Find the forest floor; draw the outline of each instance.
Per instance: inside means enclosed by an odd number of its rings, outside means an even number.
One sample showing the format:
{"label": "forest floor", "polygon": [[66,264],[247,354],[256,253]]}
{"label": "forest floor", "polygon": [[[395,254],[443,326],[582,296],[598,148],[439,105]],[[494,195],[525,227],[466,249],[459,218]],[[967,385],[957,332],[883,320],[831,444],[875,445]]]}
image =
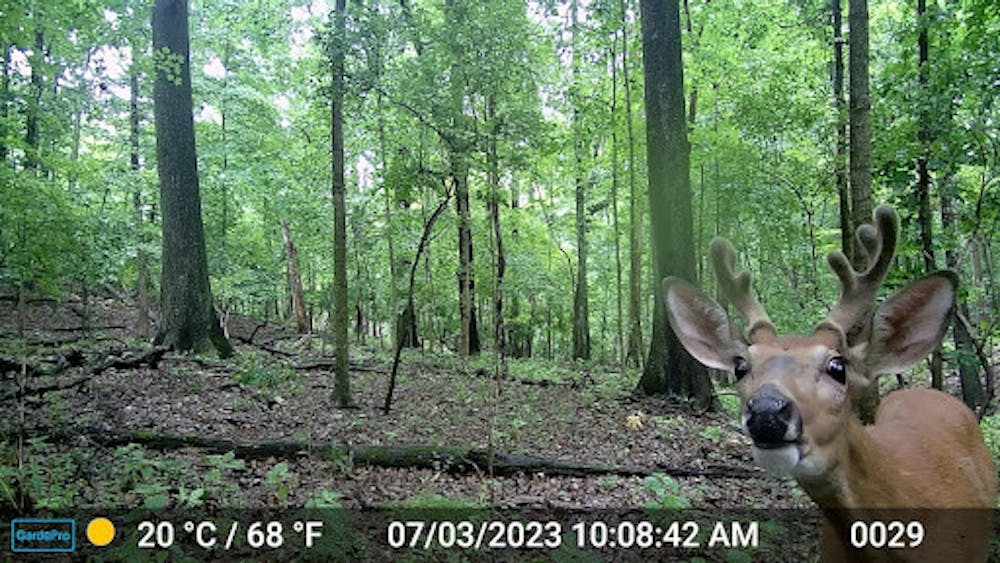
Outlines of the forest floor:
{"label": "forest floor", "polygon": [[[810,507],[810,502],[791,482],[771,478],[753,466],[748,442],[738,430],[733,397],[722,397],[730,409],[694,414],[686,406],[632,394],[638,375],[598,366],[511,359],[509,378],[494,379],[492,354],[466,361],[443,352],[405,352],[390,414],[381,413],[392,359],[387,351],[354,345],[351,358],[351,386],[357,409],[335,409],[331,399],[333,379],[329,352],[318,348],[320,340],[291,335],[279,326],[242,318],[231,318],[227,327],[238,354],[229,360],[167,352],[155,366],[108,367],[107,359],[148,345],[136,340],[132,307],[116,299],[92,299],[86,313],[81,303],[32,302],[27,305],[20,338],[15,303],[0,301],[0,356],[23,358],[40,373],[26,377],[24,398],[12,398],[21,383],[15,370],[2,374],[0,416],[6,436],[21,434],[30,438],[19,457],[11,440],[0,451],[0,467],[7,466],[6,476],[22,475],[20,492],[4,486],[8,505],[23,493],[38,510],[151,506],[206,509],[214,507],[284,508],[338,506],[351,510],[398,506],[529,508],[543,510],[609,510],[694,507],[715,511]],[[231,440],[243,444],[283,440],[309,444],[394,445],[490,448],[503,454],[522,454],[564,462],[644,469],[653,475],[552,476],[541,472],[490,477],[485,470],[454,475],[441,468],[381,467],[307,455],[259,456],[244,460],[194,447],[100,446],[94,431],[198,436]],[[29,389],[68,382],[72,387],[34,394]],[[72,364],[55,375],[43,375],[61,362]],[[81,329],[85,317],[93,327],[88,338]],[[94,365],[107,367],[90,377]],[[696,475],[673,478],[677,472]]]}

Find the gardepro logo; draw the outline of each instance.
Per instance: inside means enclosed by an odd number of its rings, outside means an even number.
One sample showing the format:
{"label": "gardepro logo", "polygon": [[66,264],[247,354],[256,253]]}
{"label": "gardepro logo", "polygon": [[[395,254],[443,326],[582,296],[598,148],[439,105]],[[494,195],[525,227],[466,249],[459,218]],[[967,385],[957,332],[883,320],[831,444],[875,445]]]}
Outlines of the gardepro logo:
{"label": "gardepro logo", "polygon": [[76,549],[75,534],[75,519],[55,519],[35,518],[33,519],[16,519],[11,521],[11,551],[17,553],[33,552],[37,553],[42,552],[56,553],[63,552],[72,552]]}

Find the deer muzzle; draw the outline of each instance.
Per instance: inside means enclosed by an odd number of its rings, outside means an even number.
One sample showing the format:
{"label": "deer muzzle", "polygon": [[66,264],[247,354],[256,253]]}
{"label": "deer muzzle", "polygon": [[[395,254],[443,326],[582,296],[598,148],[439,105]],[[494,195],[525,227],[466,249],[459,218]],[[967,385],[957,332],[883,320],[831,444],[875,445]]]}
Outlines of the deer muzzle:
{"label": "deer muzzle", "polygon": [[758,448],[769,449],[787,446],[797,441],[801,433],[802,419],[800,412],[793,402],[775,386],[770,384],[764,384],[746,402],[744,418],[744,427],[747,434],[751,437]]}

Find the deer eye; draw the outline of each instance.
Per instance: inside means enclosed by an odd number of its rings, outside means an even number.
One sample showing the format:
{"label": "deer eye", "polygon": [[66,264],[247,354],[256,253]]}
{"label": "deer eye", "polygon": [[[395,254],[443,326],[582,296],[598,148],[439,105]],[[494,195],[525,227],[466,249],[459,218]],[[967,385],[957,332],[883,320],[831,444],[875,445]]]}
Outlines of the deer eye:
{"label": "deer eye", "polygon": [[830,359],[827,364],[826,369],[827,374],[834,378],[837,381],[843,385],[846,381],[846,363],[844,357],[837,356]]}
{"label": "deer eye", "polygon": [[749,367],[746,360],[742,357],[738,357],[734,358],[735,365],[734,370],[734,374],[737,382],[742,379],[749,373]]}

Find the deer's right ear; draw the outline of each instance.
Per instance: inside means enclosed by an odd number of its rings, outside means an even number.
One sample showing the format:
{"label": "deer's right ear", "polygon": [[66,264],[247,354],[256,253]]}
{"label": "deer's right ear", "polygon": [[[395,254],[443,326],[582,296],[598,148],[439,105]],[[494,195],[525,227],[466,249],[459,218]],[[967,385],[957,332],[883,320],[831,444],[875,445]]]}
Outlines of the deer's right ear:
{"label": "deer's right ear", "polygon": [[712,368],[731,371],[735,367],[734,358],[745,355],[745,345],[740,341],[733,339],[729,320],[724,310],[713,300],[705,296],[687,282],[675,277],[669,277],[663,280],[662,288],[665,305],[670,323],[679,340],[691,356],[706,366]]}

